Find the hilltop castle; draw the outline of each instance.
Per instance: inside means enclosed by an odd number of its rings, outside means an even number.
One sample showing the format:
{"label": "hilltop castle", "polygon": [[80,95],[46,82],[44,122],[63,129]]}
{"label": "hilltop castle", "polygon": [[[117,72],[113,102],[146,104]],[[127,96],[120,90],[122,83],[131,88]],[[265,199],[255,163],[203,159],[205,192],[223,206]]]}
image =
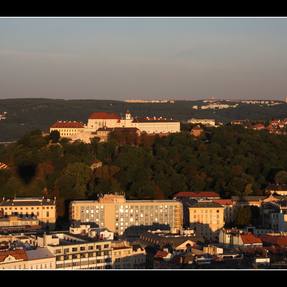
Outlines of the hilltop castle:
{"label": "hilltop castle", "polygon": [[142,133],[153,134],[167,134],[180,132],[180,122],[171,119],[151,117],[153,118],[148,117],[141,119],[132,117],[131,113],[127,111],[123,117],[121,117],[117,114],[104,112],[94,112],[89,117],[86,125],[76,121],[58,121],[50,127],[50,132],[54,130],[59,131],[61,137],[66,137],[75,140],[80,140],[89,143],[92,137],[99,137],[101,141],[106,141],[109,133],[114,130],[119,129],[130,129],[135,130],[138,134]]}

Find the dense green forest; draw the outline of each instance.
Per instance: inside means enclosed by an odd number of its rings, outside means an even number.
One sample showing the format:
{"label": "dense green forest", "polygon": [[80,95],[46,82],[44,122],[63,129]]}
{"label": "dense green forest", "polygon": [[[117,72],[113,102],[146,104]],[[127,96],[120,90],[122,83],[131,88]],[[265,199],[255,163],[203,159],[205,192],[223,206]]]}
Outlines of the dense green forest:
{"label": "dense green forest", "polygon": [[[127,103],[122,101],[100,100],[73,100],[51,99],[2,99],[0,102],[0,112],[7,112],[7,119],[0,121],[0,141],[13,141],[18,139],[26,133],[36,129],[48,131],[49,126],[57,120],[76,120],[86,122],[90,113],[99,111],[112,112],[123,114],[128,108],[135,117],[150,116],[173,118],[182,121],[184,121],[193,117],[200,118],[212,118],[226,123],[232,120],[239,119],[261,120],[265,121],[274,118],[283,118],[287,117],[287,104],[284,103],[270,107],[266,106],[241,104],[236,108],[232,108],[220,110],[196,110],[192,109],[192,105],[202,105],[204,101],[177,101],[173,104],[145,104]],[[232,102],[227,103],[232,104]]]}
{"label": "dense green forest", "polygon": [[[89,145],[79,142],[71,143],[65,139],[61,139],[58,143],[55,135],[43,137],[41,132],[37,130],[27,134],[14,143],[7,145],[0,145],[0,161],[8,164],[9,169],[0,170],[0,196],[39,196],[44,195],[57,196],[60,214],[63,210],[63,205],[65,200],[85,198],[97,198],[98,194],[103,193],[124,192],[129,199],[154,199],[171,198],[175,192],[190,190],[194,191],[213,190],[219,192],[224,199],[234,195],[250,194],[255,195],[263,194],[267,184],[275,180],[282,183],[287,182],[286,172],[287,168],[287,136],[269,135],[264,131],[259,132],[238,127],[226,126],[207,130],[200,139],[193,138],[188,131],[163,137],[143,135],[138,137],[130,133],[112,133],[108,142],[100,144],[96,138]],[[102,167],[93,170],[89,167],[96,159],[102,161]]]}

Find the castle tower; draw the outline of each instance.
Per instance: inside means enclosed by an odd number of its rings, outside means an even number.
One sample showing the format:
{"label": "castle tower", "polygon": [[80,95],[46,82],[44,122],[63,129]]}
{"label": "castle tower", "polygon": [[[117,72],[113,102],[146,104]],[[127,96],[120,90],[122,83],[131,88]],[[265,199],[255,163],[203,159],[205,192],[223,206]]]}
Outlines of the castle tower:
{"label": "castle tower", "polygon": [[127,110],[125,114],[125,120],[132,120],[132,118],[131,113]]}

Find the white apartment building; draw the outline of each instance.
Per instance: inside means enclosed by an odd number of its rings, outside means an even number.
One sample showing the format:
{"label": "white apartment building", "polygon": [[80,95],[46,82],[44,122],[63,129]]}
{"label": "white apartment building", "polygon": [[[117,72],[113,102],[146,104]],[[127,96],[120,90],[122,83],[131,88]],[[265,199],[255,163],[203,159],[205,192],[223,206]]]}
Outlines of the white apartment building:
{"label": "white apartment building", "polygon": [[106,227],[111,231],[121,235],[125,232],[126,229],[143,226],[152,226],[156,224],[166,225],[173,229],[180,229],[182,226],[182,203],[175,200],[126,200],[123,195],[106,194],[98,200],[94,201],[90,200],[80,201],[72,201],[70,204],[70,219],[75,222],[91,222],[95,223],[100,227]]}
{"label": "white apartment building", "polygon": [[112,262],[112,256],[111,241],[102,240],[98,240],[88,236],[77,235],[69,233],[59,232],[60,233],[48,234],[50,235],[45,234],[41,236],[37,236],[38,246],[45,247],[55,256],[56,260],[56,269],[68,270],[73,269],[107,269],[111,268]]}

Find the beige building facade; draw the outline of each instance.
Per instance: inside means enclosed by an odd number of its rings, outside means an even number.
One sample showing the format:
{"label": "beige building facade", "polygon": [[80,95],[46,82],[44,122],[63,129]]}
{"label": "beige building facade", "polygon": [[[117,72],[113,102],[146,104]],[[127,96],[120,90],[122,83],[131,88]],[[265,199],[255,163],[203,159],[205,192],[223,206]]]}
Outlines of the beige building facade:
{"label": "beige building facade", "polygon": [[124,241],[116,241],[112,242],[112,268],[115,269],[143,269],[145,268],[146,260],[146,251],[142,247],[134,245],[134,246],[129,243],[130,242]]}
{"label": "beige building facade", "polygon": [[0,251],[0,269],[11,270],[54,270],[56,267],[55,258],[47,248],[38,248],[35,250],[28,250],[26,251],[21,249],[17,250],[4,251]]}
{"label": "beige building facade", "polygon": [[70,205],[70,219],[75,222],[91,222],[95,223],[100,227],[105,227],[114,232],[120,235],[124,233],[126,229],[141,226],[151,226],[155,224],[159,224],[166,225],[173,229],[180,229],[182,226],[182,204],[175,200],[126,200],[123,195],[119,195],[105,194],[103,197],[96,201],[72,201]]}
{"label": "beige building facade", "polygon": [[44,226],[48,226],[53,229],[55,225],[56,221],[56,200],[54,197],[53,199],[38,197],[34,197],[30,198],[25,198],[3,199],[0,203],[0,214],[7,216],[15,215],[20,216],[35,216],[38,220],[40,225]]}
{"label": "beige building facade", "polygon": [[208,240],[218,240],[219,230],[224,227],[225,222],[224,221],[224,208],[222,205],[212,202],[205,201],[207,202],[198,202],[189,208],[189,221],[190,227],[194,229],[197,236],[200,236]]}

